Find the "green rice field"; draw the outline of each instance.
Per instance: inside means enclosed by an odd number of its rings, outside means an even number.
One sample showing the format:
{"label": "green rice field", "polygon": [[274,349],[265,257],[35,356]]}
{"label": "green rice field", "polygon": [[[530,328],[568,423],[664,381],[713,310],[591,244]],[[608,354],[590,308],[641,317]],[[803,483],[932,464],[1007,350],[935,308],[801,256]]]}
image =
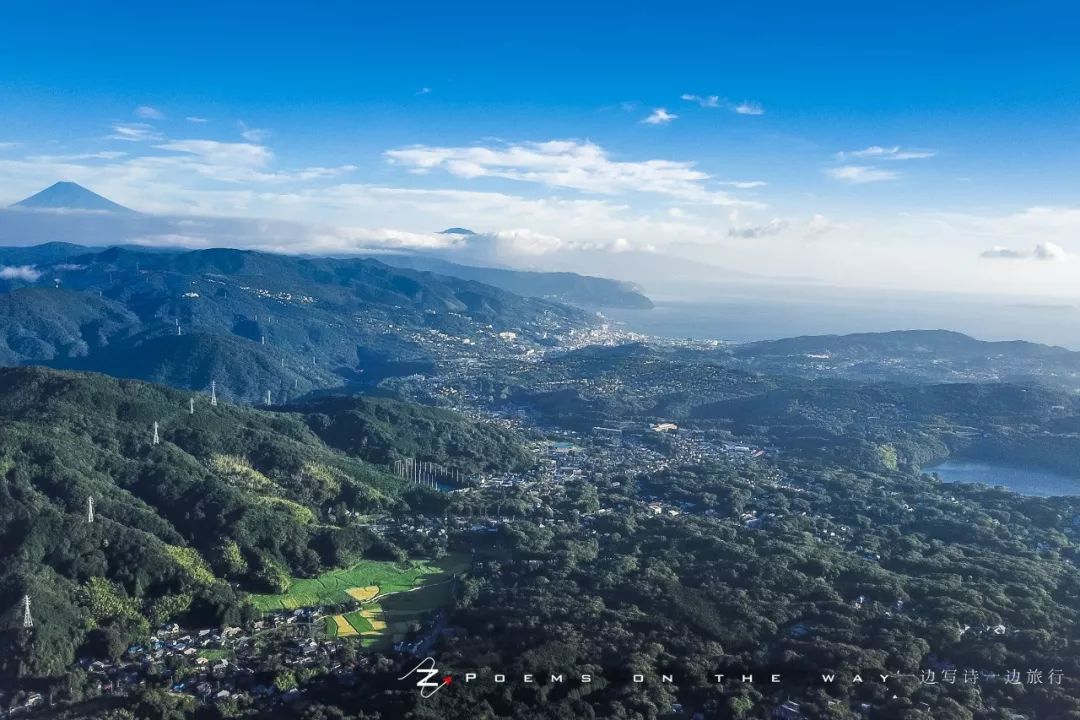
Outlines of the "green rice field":
{"label": "green rice field", "polygon": [[463,558],[449,556],[439,561],[396,563],[385,561],[364,561],[353,566],[328,572],[315,578],[293,579],[285,592],[280,594],[253,594],[248,598],[254,607],[265,612],[285,611],[309,607],[317,607],[345,603],[352,601],[346,590],[378,585],[380,596],[447,581],[454,573],[463,571],[468,565]]}

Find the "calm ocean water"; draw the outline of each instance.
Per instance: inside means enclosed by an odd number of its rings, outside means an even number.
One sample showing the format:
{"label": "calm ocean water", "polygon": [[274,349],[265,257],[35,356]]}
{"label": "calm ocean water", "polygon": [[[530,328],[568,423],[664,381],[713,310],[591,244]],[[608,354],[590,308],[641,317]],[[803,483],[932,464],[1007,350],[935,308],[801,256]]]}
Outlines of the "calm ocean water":
{"label": "calm ocean water", "polygon": [[634,331],[673,338],[713,339],[740,342],[809,335],[918,329],[942,329],[958,331],[983,340],[1026,340],[1080,350],[1080,309],[1071,305],[1006,304],[951,297],[852,294],[832,295],[810,292],[802,296],[789,290],[778,296],[736,297],[697,302],[658,301],[652,310],[605,310],[604,315],[620,326]]}

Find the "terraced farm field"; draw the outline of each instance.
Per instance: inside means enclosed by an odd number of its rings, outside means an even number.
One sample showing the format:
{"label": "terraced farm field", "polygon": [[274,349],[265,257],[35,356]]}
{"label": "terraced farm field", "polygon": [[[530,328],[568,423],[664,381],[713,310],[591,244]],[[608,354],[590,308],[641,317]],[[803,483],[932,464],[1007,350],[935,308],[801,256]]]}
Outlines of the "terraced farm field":
{"label": "terraced farm field", "polygon": [[356,600],[367,602],[386,595],[442,582],[467,568],[467,561],[461,557],[449,556],[441,560],[428,562],[414,561],[399,563],[384,561],[364,561],[353,566],[329,572],[314,578],[302,579],[294,578],[285,592],[280,594],[252,594],[249,599],[256,609],[267,612],[282,611],[347,603]]}
{"label": "terraced farm field", "polygon": [[387,646],[391,643],[407,639],[414,624],[423,624],[435,612],[452,605],[452,583],[441,581],[385,596],[378,602],[365,603],[361,610],[323,617],[323,632],[328,637],[357,637],[364,647]]}

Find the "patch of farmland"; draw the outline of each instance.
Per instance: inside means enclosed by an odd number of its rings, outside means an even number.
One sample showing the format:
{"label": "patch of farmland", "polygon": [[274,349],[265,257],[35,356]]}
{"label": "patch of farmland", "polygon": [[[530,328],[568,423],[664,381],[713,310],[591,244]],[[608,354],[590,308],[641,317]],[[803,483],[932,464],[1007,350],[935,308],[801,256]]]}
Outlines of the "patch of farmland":
{"label": "patch of farmland", "polygon": [[359,632],[346,617],[342,615],[336,615],[332,617],[336,627],[336,637],[346,637],[355,635]]}
{"label": "patch of farmland", "polygon": [[353,566],[331,571],[314,578],[293,578],[286,591],[280,594],[252,594],[249,600],[257,609],[268,612],[343,604],[356,600],[349,590],[378,588],[376,597],[445,581],[468,566],[461,557],[448,557],[438,561],[412,561],[405,563],[394,563],[386,561],[364,561]]}

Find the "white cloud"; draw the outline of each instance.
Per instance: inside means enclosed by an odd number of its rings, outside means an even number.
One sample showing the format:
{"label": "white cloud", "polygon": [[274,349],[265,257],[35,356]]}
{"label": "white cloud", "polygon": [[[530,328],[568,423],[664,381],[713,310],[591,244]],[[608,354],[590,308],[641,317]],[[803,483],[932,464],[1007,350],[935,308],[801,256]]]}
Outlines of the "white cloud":
{"label": "white cloud", "polygon": [[130,141],[134,142],[153,141],[161,140],[164,136],[151,125],[147,123],[114,123],[112,126],[112,133],[108,136],[110,139]]}
{"label": "white cloud", "polygon": [[739,200],[723,192],[711,190],[706,186],[711,177],[690,162],[662,160],[628,161],[613,160],[603,148],[593,143],[570,140],[558,140],[489,146],[449,147],[417,146],[391,150],[385,153],[388,160],[419,174],[441,169],[457,177],[469,179],[492,177],[572,189],[589,193],[612,195],[642,192],[657,194],[697,203],[722,205],[757,204]]}
{"label": "white cloud", "polygon": [[624,252],[632,247],[628,239],[619,237],[608,240],[572,240],[527,229],[511,229],[498,231],[468,238],[465,243],[472,249],[479,244],[492,243],[497,247],[488,249],[499,255],[536,256],[564,252],[596,251],[607,252]]}
{"label": "white cloud", "polygon": [[1062,247],[1051,242],[1044,242],[1036,245],[1032,252],[1032,257],[1037,260],[1054,261],[1059,261],[1067,258],[1067,254]]}
{"label": "white cloud", "polygon": [[204,249],[214,246],[214,241],[208,237],[175,233],[161,233],[132,237],[127,239],[127,243],[146,247],[169,248]]}
{"label": "white cloud", "polygon": [[715,95],[703,96],[692,94],[684,94],[680,96],[682,100],[696,103],[704,108],[716,108],[720,106],[721,98]]}
{"label": "white cloud", "polygon": [[775,218],[762,225],[733,225],[727,232],[728,237],[751,239],[769,236],[776,235],[784,231],[789,225],[788,221],[779,218]]}
{"label": "white cloud", "polygon": [[1068,255],[1061,246],[1051,242],[1042,242],[1035,245],[1031,251],[1018,250],[1004,246],[996,246],[981,253],[980,257],[987,259],[1033,260],[1055,262],[1067,259]]}
{"label": "white cloud", "polygon": [[980,257],[987,259],[1025,259],[1029,257],[1028,252],[1017,250],[1002,246],[994,246],[994,247],[981,253]]}
{"label": "white cloud", "polygon": [[[193,139],[169,141],[155,146],[156,148],[194,156],[205,162],[208,168],[241,168],[252,169],[266,167],[274,155],[266,146],[250,143],[229,143],[210,140]],[[236,179],[224,177],[221,179]]]}
{"label": "white cloud", "polygon": [[21,143],[7,141],[9,142],[0,142],[0,150],[14,149],[20,147],[21,147]]}
{"label": "white cloud", "polygon": [[832,220],[823,214],[817,213],[812,216],[806,227],[810,234],[815,235],[822,235],[835,230],[846,229],[847,225]]}
{"label": "white cloud", "polygon": [[353,165],[345,165],[334,167],[311,167],[302,169],[292,174],[300,180],[311,180],[331,178],[341,176],[357,170],[357,166]]}
{"label": "white cloud", "polygon": [[428,94],[432,92],[432,89],[429,87],[421,87],[415,94],[419,96]]}
{"label": "white cloud", "polygon": [[86,160],[115,160],[119,158],[125,157],[128,153],[120,151],[99,151],[101,152],[81,153],[76,153],[64,155],[42,155],[30,156],[26,159],[35,162],[74,162]]}
{"label": "white cloud", "polygon": [[873,166],[845,165],[837,167],[826,168],[824,172],[830,177],[838,181],[855,184],[861,184],[894,180],[900,177],[899,173],[888,170],[884,170]]}
{"label": "white cloud", "polygon": [[745,101],[738,103],[731,102],[717,95],[711,95],[705,96],[687,93],[681,95],[679,98],[685,101],[697,103],[701,108],[712,108],[725,107],[738,114],[756,116],[765,114],[763,106],[759,103],[754,101]]}
{"label": "white cloud", "polygon": [[737,114],[754,116],[763,115],[765,111],[760,103],[751,101],[744,101],[733,106],[732,108]]}
{"label": "white cloud", "polygon": [[151,106],[144,105],[136,108],[134,114],[141,119],[156,120],[164,119],[165,115],[159,110]]}
{"label": "white cloud", "polygon": [[[579,253],[610,253],[668,247],[671,242],[720,249],[727,235],[718,207],[755,206],[716,189],[720,184],[691,162],[663,160],[628,161],[615,158],[599,146],[580,140],[441,148],[420,146],[389,151],[385,157],[406,169],[445,172],[456,177],[494,177],[607,197],[529,197],[501,192],[387,186],[334,181],[354,166],[297,168],[283,167],[270,148],[262,144],[191,138],[166,138],[151,144],[130,144],[130,154],[105,157],[46,155],[19,158],[0,157],[0,176],[8,201],[15,201],[64,177],[145,214],[102,229],[100,236],[110,242],[136,242],[160,245],[251,247],[286,252],[352,252],[382,248],[426,248],[463,253],[455,256],[482,262],[496,256],[513,265],[515,258],[545,257],[548,265]],[[471,248],[428,231],[449,226],[475,224],[496,229],[487,243]],[[693,216],[668,215],[666,201],[650,211],[647,199],[639,208],[636,196],[644,192],[695,210]],[[0,214],[0,222],[24,222],[20,213]]]}
{"label": "white cloud", "polygon": [[673,113],[668,112],[665,108],[661,107],[659,108],[655,108],[642,122],[646,124],[657,125],[666,124],[678,118],[678,115]]}
{"label": "white cloud", "polygon": [[920,150],[904,149],[899,146],[886,147],[882,146],[870,146],[862,150],[838,153],[838,158],[850,157],[900,161],[907,160],[931,158],[938,153],[933,150]]}
{"label": "white cloud", "polygon": [[208,118],[197,116],[186,116],[186,121],[197,124],[203,124],[209,122]]}
{"label": "white cloud", "polygon": [[5,280],[22,280],[28,282],[36,282],[43,274],[30,265],[16,266],[0,266],[0,279]]}
{"label": "white cloud", "polygon": [[272,170],[274,155],[267,146],[251,143],[234,143],[200,139],[173,140],[155,145],[156,149],[167,151],[176,154],[160,156],[144,156],[132,159],[130,166],[148,169],[172,169],[177,171],[188,172],[219,183],[280,183],[288,181],[309,181],[337,177],[356,170],[356,166],[350,165],[335,167],[313,167],[296,170]]}
{"label": "white cloud", "polygon": [[489,234],[494,240],[516,254],[535,255],[546,254],[564,249],[566,245],[565,241],[558,237],[526,229],[512,229]]}
{"label": "white cloud", "polygon": [[729,186],[741,189],[751,189],[765,186],[769,183],[762,181],[721,181],[716,184],[727,186]]}
{"label": "white cloud", "polygon": [[242,138],[252,143],[259,143],[268,139],[271,135],[270,131],[265,129],[250,127],[241,121],[239,124],[241,131],[240,133]]}

